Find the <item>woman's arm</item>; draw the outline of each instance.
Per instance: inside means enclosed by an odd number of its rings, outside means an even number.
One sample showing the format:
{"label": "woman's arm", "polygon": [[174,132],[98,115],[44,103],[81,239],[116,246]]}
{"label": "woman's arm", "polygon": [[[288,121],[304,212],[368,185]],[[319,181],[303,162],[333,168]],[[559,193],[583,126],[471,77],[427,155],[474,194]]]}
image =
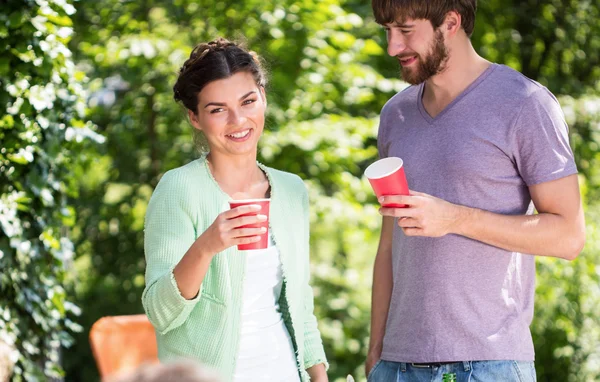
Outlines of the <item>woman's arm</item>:
{"label": "woman's arm", "polygon": [[262,228],[236,228],[244,225],[257,223],[267,219],[266,215],[240,216],[252,212],[260,211],[261,207],[256,205],[245,205],[224,212],[218,216],[214,222],[192,245],[174,269],[173,273],[182,296],[189,300],[198,295],[201,285],[213,257],[218,253],[234,245],[253,243],[260,240],[260,236],[250,236],[264,234],[266,230]]}
{"label": "woman's arm", "polygon": [[308,374],[310,375],[311,381],[312,382],[328,382],[328,379],[325,365],[322,363],[319,364],[311,367],[307,369]]}
{"label": "woman's arm", "polygon": [[256,222],[259,216],[237,217],[238,215],[256,210],[260,207],[245,206],[222,213],[204,233],[196,239],[194,208],[189,199],[195,193],[186,187],[186,179],[177,173],[167,172],[155,190],[149,204],[146,216],[144,242],[146,261],[146,285],[142,297],[143,306],[150,321],[158,332],[163,334],[181,325],[187,318],[200,297],[200,287],[214,254],[239,243],[252,242],[257,237],[239,238],[239,236],[255,235],[257,229],[235,229],[235,227]]}

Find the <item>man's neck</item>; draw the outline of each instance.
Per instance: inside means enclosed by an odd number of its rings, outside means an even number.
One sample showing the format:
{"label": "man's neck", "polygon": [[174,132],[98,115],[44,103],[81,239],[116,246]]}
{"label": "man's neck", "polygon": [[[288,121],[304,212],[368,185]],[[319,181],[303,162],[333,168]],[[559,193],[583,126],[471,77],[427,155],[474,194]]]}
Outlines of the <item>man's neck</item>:
{"label": "man's neck", "polygon": [[432,118],[440,112],[457,97],[485,71],[492,64],[477,54],[469,41],[467,44],[459,45],[452,47],[449,53],[449,57],[444,71],[432,77],[425,82],[425,88],[423,94],[423,102]]}

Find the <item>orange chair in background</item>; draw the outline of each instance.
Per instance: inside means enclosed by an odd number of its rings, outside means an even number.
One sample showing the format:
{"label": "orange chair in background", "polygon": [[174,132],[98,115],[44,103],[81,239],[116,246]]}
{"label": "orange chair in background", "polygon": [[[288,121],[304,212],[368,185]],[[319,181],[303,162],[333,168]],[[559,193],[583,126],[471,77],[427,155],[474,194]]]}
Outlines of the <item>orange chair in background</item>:
{"label": "orange chair in background", "polygon": [[138,315],[112,316],[101,318],[93,324],[89,335],[92,351],[101,377],[103,378],[110,375],[135,369],[141,364],[158,362],[157,347],[154,329],[144,314]]}

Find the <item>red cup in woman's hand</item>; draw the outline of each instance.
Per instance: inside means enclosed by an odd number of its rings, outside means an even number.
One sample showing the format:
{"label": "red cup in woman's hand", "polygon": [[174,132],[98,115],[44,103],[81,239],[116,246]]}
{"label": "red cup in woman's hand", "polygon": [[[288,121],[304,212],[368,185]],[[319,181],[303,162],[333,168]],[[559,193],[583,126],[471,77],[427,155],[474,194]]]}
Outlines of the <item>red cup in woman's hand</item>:
{"label": "red cup in woman's hand", "polygon": [[245,225],[235,228],[265,228],[264,234],[260,235],[261,239],[259,241],[247,244],[241,244],[237,246],[238,250],[245,250],[264,249],[268,247],[269,233],[269,215],[270,199],[254,199],[232,200],[229,203],[231,209],[245,205],[257,205],[262,206],[260,210],[247,213],[239,216],[239,217],[244,216],[263,215],[268,216],[266,220],[258,223]]}

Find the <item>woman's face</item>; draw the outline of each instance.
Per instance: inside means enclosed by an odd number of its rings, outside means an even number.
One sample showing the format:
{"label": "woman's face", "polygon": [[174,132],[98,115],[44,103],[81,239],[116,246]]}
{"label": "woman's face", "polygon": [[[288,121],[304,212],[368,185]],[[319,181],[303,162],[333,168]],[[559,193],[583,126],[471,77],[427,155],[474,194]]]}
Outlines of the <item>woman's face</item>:
{"label": "woman's face", "polygon": [[211,152],[217,152],[228,155],[239,155],[256,153],[258,140],[264,129],[266,102],[264,88],[258,86],[249,72],[239,72],[228,78],[214,81],[207,84],[198,95],[199,102],[197,108],[197,115],[189,110],[189,117],[194,127],[203,132],[208,142]]}

